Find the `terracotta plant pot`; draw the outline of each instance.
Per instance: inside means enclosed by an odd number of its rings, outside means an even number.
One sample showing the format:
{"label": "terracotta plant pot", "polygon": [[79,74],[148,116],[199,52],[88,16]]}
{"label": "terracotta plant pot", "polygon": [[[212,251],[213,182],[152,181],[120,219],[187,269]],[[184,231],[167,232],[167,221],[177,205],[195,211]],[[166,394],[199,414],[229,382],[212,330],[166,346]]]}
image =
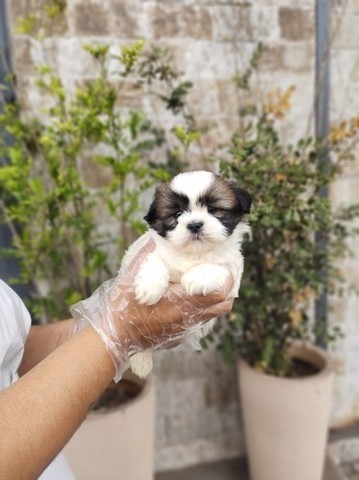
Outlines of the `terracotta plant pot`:
{"label": "terracotta plant pot", "polygon": [[317,367],[320,372],[306,377],[290,379],[263,374],[250,367],[245,361],[239,359],[239,382],[248,459],[252,480],[322,480],[332,391],[333,369],[327,353],[318,348],[297,342],[291,346],[290,354],[294,357],[305,361]]}
{"label": "terracotta plant pot", "polygon": [[64,450],[65,455],[74,473],[76,480],[115,480],[119,479],[134,480],[152,480],[154,468],[154,420],[155,398],[155,384],[153,375],[149,377],[144,381],[132,376],[131,380],[139,384],[140,391],[136,397],[116,407],[106,410],[98,410],[90,412],[84,422],[66,446]]}

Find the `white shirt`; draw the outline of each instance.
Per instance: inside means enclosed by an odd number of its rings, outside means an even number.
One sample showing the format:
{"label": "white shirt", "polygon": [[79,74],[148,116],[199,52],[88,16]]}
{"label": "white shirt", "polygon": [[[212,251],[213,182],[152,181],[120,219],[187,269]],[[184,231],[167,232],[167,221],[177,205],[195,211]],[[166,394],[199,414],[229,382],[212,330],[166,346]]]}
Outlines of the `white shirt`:
{"label": "white shirt", "polygon": [[23,355],[24,346],[31,324],[31,320],[30,315],[22,301],[10,287],[0,279],[0,390],[3,390],[11,384],[17,376],[17,371]]}
{"label": "white shirt", "polygon": [[[18,377],[17,372],[22,359],[25,342],[29,332],[31,324],[30,314],[21,300],[15,292],[5,283],[0,278],[0,391],[11,385]],[[76,480],[69,468],[63,455],[59,454],[38,479],[44,480]]]}

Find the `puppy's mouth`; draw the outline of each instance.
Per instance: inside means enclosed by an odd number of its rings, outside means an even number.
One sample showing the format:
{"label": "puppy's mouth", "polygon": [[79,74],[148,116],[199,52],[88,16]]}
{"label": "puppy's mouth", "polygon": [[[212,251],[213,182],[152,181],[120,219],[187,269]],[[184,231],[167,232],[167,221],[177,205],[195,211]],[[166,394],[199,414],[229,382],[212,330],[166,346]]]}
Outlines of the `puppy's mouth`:
{"label": "puppy's mouth", "polygon": [[205,235],[203,233],[199,232],[194,232],[196,233],[191,233],[189,241],[190,239],[191,243],[192,241],[199,242],[203,242],[205,239]]}
{"label": "puppy's mouth", "polygon": [[191,246],[196,247],[194,248],[210,249],[218,243],[212,239],[207,235],[204,235],[206,234],[199,232],[195,232],[197,233],[191,233],[188,238],[186,242],[186,246],[191,248]]}

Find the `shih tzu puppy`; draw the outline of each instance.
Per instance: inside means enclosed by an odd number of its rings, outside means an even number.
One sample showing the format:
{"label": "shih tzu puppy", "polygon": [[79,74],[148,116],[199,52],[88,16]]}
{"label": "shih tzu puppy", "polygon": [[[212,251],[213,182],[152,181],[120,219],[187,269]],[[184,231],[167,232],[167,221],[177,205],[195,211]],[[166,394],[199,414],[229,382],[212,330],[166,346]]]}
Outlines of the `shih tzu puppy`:
{"label": "shih tzu puppy", "polygon": [[[205,295],[223,287],[229,274],[233,276],[234,282],[231,296],[237,296],[243,270],[243,257],[241,253],[241,243],[244,235],[250,232],[250,228],[243,220],[244,215],[250,212],[251,200],[249,194],[237,186],[234,182],[225,180],[220,176],[204,171],[195,171],[179,174],[170,181],[157,186],[154,199],[147,214],[144,218],[149,225],[149,231],[144,235],[152,237],[157,248],[147,256],[134,280],[135,295],[139,303],[151,305],[155,304],[163,297],[170,282],[180,283],[189,295],[200,294]],[[150,351],[133,355],[130,360],[131,369],[137,376],[146,377],[152,369],[152,355]],[[196,335],[198,339],[206,335],[213,328],[214,320],[210,320]],[[129,249],[124,261],[129,261],[134,249]]]}

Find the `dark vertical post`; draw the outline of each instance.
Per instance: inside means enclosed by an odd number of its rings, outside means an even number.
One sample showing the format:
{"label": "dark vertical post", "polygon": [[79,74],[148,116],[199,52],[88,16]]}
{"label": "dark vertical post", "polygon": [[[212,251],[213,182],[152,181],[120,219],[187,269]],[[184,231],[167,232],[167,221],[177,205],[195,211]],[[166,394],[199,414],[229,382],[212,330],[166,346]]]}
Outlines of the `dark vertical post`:
{"label": "dark vertical post", "polygon": [[[315,75],[315,96],[316,100],[315,109],[315,134],[317,139],[322,139],[327,137],[329,132],[330,104],[330,24],[331,0],[316,0],[316,52]],[[327,292],[325,291],[316,302],[315,310],[317,322],[326,320],[328,311],[328,303]],[[325,251],[327,250],[327,241],[318,234],[316,240],[321,248]],[[329,162],[329,156],[327,151],[324,150],[319,162],[326,164]],[[328,195],[328,187],[323,187],[319,194],[326,198]],[[325,272],[321,272],[322,279],[327,283],[327,277]],[[323,339],[317,338],[318,343],[324,344]]]}
{"label": "dark vertical post", "polygon": [[[11,69],[11,61],[9,35],[8,24],[8,20],[6,8],[6,1],[2,0],[0,2],[0,85],[6,85],[10,88],[3,92],[4,98],[6,102],[12,102],[15,98],[15,93],[5,79],[9,73],[8,69]],[[19,267],[15,258],[11,257],[4,257],[0,255],[0,278],[6,282],[19,275]],[[11,233],[6,225],[0,224],[0,250],[8,248],[11,246]],[[22,298],[29,296],[30,288],[25,285],[14,285],[13,288]],[[0,167],[7,160],[0,157]],[[12,141],[10,135],[5,140],[10,143]],[[2,110],[2,104],[0,101],[0,113]]]}

